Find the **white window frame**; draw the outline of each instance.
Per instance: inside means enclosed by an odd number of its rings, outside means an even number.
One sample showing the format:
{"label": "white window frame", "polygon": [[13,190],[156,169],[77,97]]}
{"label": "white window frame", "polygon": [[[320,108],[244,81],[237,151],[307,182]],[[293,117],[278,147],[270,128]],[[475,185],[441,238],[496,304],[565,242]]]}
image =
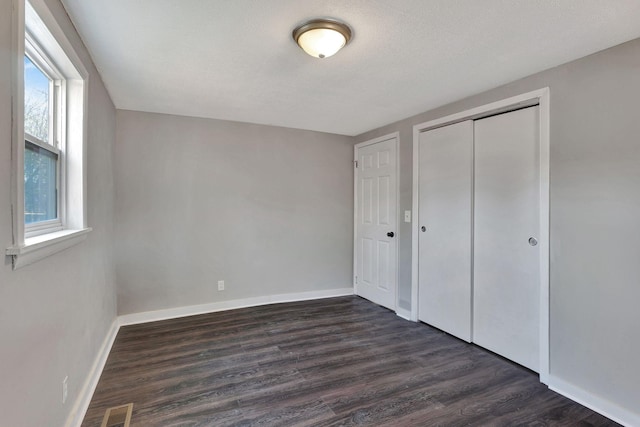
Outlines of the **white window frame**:
{"label": "white window frame", "polygon": [[[13,0],[12,29],[12,201],[13,245],[6,249],[6,255],[12,257],[14,269],[27,265],[81,242],[91,230],[87,225],[86,169],[87,111],[89,73],[48,6],[46,0]],[[57,219],[26,225],[24,207],[24,170],[25,140],[58,154],[57,183],[58,188]],[[26,134],[24,130],[24,58],[25,54],[53,81],[50,99],[50,111],[57,111],[51,118],[49,138],[48,143]]]}

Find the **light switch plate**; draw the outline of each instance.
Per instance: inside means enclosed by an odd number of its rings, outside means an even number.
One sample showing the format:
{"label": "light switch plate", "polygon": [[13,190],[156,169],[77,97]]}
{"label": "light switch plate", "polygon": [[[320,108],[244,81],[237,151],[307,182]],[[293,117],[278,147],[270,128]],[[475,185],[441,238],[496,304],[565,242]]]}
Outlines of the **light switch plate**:
{"label": "light switch plate", "polygon": [[411,222],[411,211],[409,210],[405,210],[404,213],[404,222],[409,223]]}

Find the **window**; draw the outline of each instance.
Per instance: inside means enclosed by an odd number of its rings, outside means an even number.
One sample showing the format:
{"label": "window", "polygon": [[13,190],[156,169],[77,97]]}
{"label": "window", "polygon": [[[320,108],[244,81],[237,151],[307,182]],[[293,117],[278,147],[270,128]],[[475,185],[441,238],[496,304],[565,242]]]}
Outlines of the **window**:
{"label": "window", "polygon": [[86,116],[86,86],[88,73],[66,36],[42,0],[14,0],[14,27],[18,31],[13,51],[15,65],[12,80],[14,123],[18,123],[13,132],[12,149],[15,175],[12,180],[14,188],[12,205],[13,213],[14,243],[5,253],[12,256],[14,268],[26,265],[80,242],[91,229],[86,226],[85,150]]}
{"label": "window", "polygon": [[53,83],[53,79],[43,71],[25,54],[24,61],[24,129],[25,134],[38,139],[42,142],[49,143],[49,135],[51,134],[50,125],[53,121],[50,116],[51,109],[50,104]]}
{"label": "window", "polygon": [[61,162],[62,156],[60,144],[61,138],[58,118],[62,116],[61,88],[63,81],[58,72],[52,71],[51,60],[38,54],[33,43],[26,38],[25,43],[24,70],[24,136],[25,140],[24,153],[24,212],[25,236],[31,236],[63,229],[63,219],[59,208],[64,194],[60,191]]}
{"label": "window", "polygon": [[24,172],[25,177],[24,190],[25,209],[24,216],[26,225],[36,225],[53,221],[58,222],[58,170],[59,153],[32,142],[28,137],[25,141]]}

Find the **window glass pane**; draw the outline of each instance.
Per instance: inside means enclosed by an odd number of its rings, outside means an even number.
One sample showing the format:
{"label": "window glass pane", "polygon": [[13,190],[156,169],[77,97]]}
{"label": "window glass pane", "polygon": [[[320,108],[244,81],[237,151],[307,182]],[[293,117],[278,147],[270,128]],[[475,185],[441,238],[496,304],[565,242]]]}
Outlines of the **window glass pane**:
{"label": "window glass pane", "polygon": [[25,224],[29,224],[37,222],[49,220],[57,218],[57,192],[56,188],[57,174],[57,154],[42,148],[28,141],[25,141],[24,164],[24,176],[25,214]]}
{"label": "window glass pane", "polygon": [[49,142],[49,128],[50,114],[49,109],[50,87],[50,80],[26,55],[24,58],[24,84],[25,88],[24,95],[24,131],[29,134],[45,142]]}

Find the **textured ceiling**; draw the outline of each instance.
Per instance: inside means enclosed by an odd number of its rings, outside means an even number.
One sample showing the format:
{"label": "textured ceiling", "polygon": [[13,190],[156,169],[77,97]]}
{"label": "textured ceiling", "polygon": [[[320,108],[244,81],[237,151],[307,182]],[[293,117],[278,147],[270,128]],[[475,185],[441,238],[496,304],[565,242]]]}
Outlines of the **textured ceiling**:
{"label": "textured ceiling", "polygon": [[[89,49],[117,108],[231,120],[355,135],[569,61],[640,36],[640,0],[237,0],[63,0],[65,7]],[[333,17],[347,22],[355,32],[352,42],[335,56],[320,61],[305,54],[291,39],[291,30],[303,21],[315,17]]]}

